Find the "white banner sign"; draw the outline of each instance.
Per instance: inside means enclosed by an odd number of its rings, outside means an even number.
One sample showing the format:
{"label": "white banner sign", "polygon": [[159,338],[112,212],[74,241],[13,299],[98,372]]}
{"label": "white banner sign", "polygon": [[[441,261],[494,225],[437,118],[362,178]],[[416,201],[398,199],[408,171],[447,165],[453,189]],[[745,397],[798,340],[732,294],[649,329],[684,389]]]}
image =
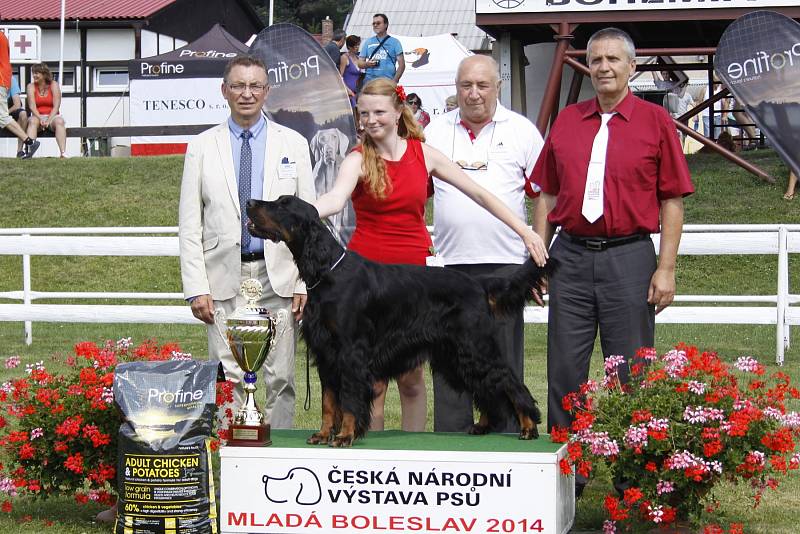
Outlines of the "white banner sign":
{"label": "white banner sign", "polygon": [[476,14],[519,13],[583,12],[624,11],[637,11],[656,10],[730,8],[744,8],[749,9],[775,7],[797,7],[797,0],[476,0]]}
{"label": "white banner sign", "polygon": [[41,27],[33,25],[19,26],[0,26],[0,31],[4,32],[9,42],[10,60],[12,64],[27,63],[39,63],[41,60]]}
{"label": "white banner sign", "polygon": [[[193,125],[198,124],[214,124],[223,122],[229,115],[228,105],[221,93],[222,78],[187,79],[183,77],[172,79],[133,79],[130,83],[130,108],[131,126]],[[134,137],[132,143],[186,143],[192,136],[163,136],[161,137]]]}
{"label": "white banner sign", "polygon": [[222,533],[327,534],[336,532],[374,534],[424,532],[485,533],[560,533],[568,531],[571,521],[571,479],[560,474],[557,461],[562,454],[482,453],[387,451],[348,451],[268,448],[255,452],[227,448],[222,451],[220,524]]}

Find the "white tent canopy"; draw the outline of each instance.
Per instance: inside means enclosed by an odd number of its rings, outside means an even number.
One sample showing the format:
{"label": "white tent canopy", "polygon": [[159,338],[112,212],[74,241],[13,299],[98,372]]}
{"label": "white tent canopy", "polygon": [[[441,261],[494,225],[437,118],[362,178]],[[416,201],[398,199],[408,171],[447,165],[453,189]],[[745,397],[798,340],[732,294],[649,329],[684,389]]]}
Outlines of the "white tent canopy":
{"label": "white tent canopy", "polygon": [[455,79],[458,66],[461,60],[473,54],[468,50],[451,34],[441,34],[432,36],[416,37],[392,35],[402,43],[406,68],[399,83],[404,87],[406,94],[415,93],[420,96],[425,110],[432,115],[445,112],[445,101],[448,96],[456,94]]}

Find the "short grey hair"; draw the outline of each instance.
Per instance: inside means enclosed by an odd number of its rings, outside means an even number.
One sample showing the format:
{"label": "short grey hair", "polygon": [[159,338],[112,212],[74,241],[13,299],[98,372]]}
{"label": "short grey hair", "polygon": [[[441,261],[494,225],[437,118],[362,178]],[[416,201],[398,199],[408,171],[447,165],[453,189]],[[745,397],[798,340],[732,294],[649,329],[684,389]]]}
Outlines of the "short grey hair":
{"label": "short grey hair", "polygon": [[343,29],[339,29],[335,31],[334,31],[332,36],[332,40],[337,42],[346,38],[346,33]]}
{"label": "short grey hair", "polygon": [[589,54],[593,43],[598,40],[615,39],[623,42],[624,48],[629,57],[629,60],[633,61],[635,59],[636,55],[635,47],[632,39],[628,33],[616,27],[608,27],[595,32],[589,39],[586,46],[587,56],[587,64],[589,59]]}

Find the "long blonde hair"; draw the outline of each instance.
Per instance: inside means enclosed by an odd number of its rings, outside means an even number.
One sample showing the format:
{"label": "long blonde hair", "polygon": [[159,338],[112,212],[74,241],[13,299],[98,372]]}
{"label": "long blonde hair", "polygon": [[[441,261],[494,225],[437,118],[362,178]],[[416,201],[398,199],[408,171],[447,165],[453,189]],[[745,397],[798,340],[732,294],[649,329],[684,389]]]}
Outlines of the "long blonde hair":
{"label": "long blonde hair", "polygon": [[[392,192],[392,185],[387,175],[385,162],[378,152],[377,146],[368,133],[364,132],[362,143],[362,178],[366,190],[374,197],[381,200],[387,197]],[[359,95],[389,96],[395,109],[402,112],[398,122],[398,135],[404,139],[414,139],[424,142],[425,138],[422,129],[414,118],[410,109],[400,98],[397,93],[397,83],[387,78],[376,78],[367,83],[362,89]]]}

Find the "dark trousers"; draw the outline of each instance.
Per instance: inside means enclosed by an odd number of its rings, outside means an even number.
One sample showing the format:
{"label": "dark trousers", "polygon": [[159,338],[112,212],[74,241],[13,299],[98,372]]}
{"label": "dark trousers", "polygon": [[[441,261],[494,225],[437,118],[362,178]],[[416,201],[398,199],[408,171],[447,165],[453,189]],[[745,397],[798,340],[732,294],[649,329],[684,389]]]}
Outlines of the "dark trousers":
{"label": "dark trousers", "polygon": [[[434,405],[434,432],[466,432],[474,423],[472,398],[471,394],[455,392],[440,375],[434,372],[433,377]],[[511,316],[497,319],[496,324],[495,338],[501,353],[515,375],[522,380],[524,359],[524,323],[523,310]],[[490,275],[502,269],[515,268],[505,264],[464,264],[447,266],[471,276]],[[510,414],[506,421],[491,426],[492,432],[519,433],[519,424],[514,414]]]}
{"label": "dark trousers", "polygon": [[[648,239],[599,251],[592,251],[559,237],[551,247],[550,256],[559,260],[559,267],[549,280],[549,306],[547,364],[548,388],[548,432],[554,426],[568,427],[574,418],[562,408],[562,398],[569,393],[577,390],[588,378],[591,356],[599,327],[603,358],[613,355],[622,355],[629,361],[641,346],[653,347],[654,341],[655,308],[646,301],[651,278],[656,268],[656,258],[653,243]],[[619,369],[622,382],[628,379],[628,367],[623,365]]]}

